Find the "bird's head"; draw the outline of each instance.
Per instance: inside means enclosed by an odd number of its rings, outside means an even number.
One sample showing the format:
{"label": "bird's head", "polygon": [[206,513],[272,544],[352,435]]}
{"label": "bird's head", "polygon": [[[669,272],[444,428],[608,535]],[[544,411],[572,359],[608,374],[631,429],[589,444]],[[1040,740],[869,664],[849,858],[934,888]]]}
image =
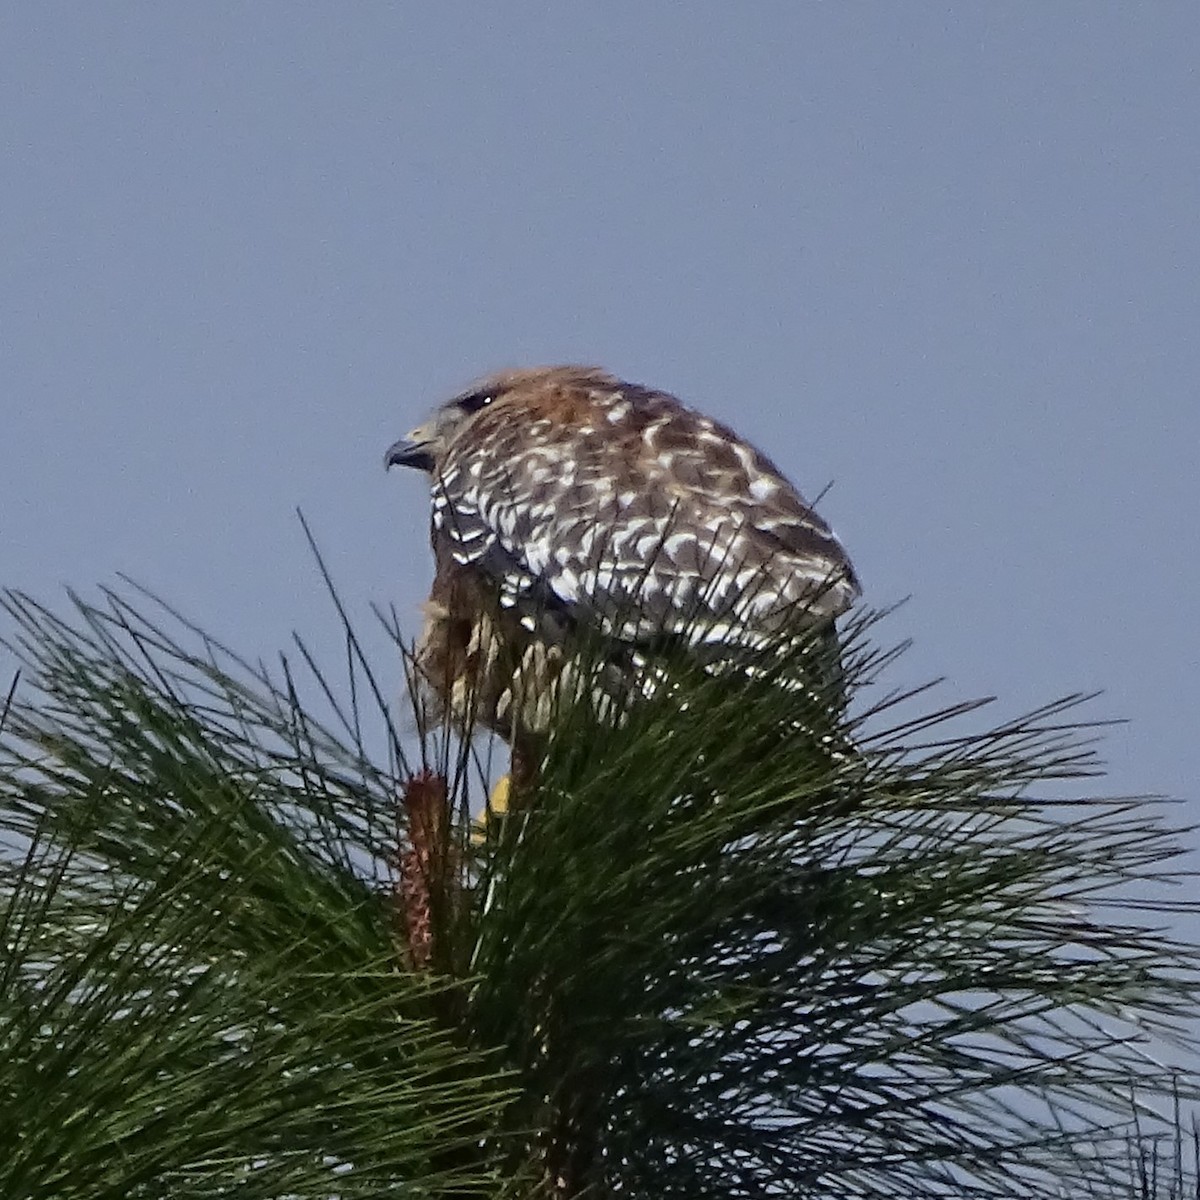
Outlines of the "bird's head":
{"label": "bird's head", "polygon": [[438,471],[448,446],[476,415],[495,401],[498,390],[481,385],[459,395],[437,408],[430,417],[388,448],[384,458],[385,467],[398,466],[412,467],[432,474]]}
{"label": "bird's head", "polygon": [[512,409],[512,419],[517,420],[529,415],[532,407],[560,400],[565,393],[587,396],[598,391],[612,391],[620,382],[598,368],[571,366],[553,366],[504,371],[490,376],[438,407],[427,420],[389,447],[385,455],[385,466],[407,466],[433,474],[438,473],[449,447],[482,413],[501,405]]}

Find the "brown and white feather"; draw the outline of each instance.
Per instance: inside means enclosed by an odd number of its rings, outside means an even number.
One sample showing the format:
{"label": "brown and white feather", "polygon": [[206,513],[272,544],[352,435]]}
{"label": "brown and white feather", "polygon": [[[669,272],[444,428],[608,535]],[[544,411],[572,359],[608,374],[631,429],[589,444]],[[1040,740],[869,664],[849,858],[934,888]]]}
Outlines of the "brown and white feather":
{"label": "brown and white feather", "polygon": [[562,649],[572,627],[591,629],[614,644],[613,663],[638,661],[644,644],[668,635],[707,658],[758,644],[788,628],[831,624],[859,595],[858,579],[843,548],[829,527],[767,457],[722,424],[687,407],[667,393],[623,382],[597,368],[555,367],[502,373],[448,403],[463,411],[440,421],[436,451],[429,454],[436,574],[417,658],[432,686],[453,712],[506,732],[545,724],[548,693],[567,665]]}

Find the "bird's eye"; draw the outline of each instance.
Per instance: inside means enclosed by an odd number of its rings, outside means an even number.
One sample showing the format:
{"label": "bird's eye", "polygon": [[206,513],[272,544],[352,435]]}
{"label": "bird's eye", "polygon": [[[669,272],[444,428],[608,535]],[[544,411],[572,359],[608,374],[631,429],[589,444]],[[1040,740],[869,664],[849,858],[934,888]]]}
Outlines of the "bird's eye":
{"label": "bird's eye", "polygon": [[494,401],[494,394],[490,392],[480,391],[468,395],[459,401],[459,407],[467,413],[474,414]]}

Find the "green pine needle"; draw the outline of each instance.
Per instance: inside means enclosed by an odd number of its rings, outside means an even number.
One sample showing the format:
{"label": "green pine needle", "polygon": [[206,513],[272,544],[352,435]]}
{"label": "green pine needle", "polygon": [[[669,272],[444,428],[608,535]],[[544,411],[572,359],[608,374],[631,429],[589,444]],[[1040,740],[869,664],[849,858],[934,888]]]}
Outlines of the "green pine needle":
{"label": "green pine needle", "polygon": [[[1080,720],[1078,696],[980,731],[974,705],[927,709],[924,689],[868,703],[895,655],[872,648],[870,617],[849,630],[841,677],[818,686],[812,640],[779,641],[739,674],[701,668],[662,646],[651,696],[597,712],[590,696],[562,696],[533,795],[471,849],[469,812],[480,809],[494,746],[464,743],[426,713],[403,655],[372,664],[340,605],[348,681],[337,686],[303,644],[273,672],[241,659],[150,596],[107,593],[99,605],[75,597],[72,621],[11,592],[4,602],[22,675],[0,710],[0,1194],[26,1197],[369,1196],[710,1198],[1132,1195],[1153,1156],[1130,1154],[1171,1127],[1172,1097],[1192,1094],[1161,1058],[1187,1041],[1197,995],[1196,957],[1162,929],[1179,872],[1179,837],[1152,801],[1091,797],[1096,725]],[[401,864],[414,847],[400,797],[422,767],[447,779],[450,815],[434,923],[435,971],[412,967]],[[603,668],[603,648],[582,644],[582,679]]]}

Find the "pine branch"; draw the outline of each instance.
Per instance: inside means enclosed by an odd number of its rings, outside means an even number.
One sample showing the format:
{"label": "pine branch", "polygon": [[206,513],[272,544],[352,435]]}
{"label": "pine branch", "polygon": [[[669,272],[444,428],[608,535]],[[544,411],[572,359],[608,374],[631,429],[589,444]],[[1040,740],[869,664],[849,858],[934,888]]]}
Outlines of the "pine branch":
{"label": "pine branch", "polygon": [[474,1014],[484,1040],[502,1041],[526,1080],[525,1123],[542,1128],[549,1175],[565,1194],[760,1196],[784,1186],[797,1195],[1012,1195],[1058,1195],[1070,1179],[1082,1190],[1120,1179],[1131,1088],[1145,1098],[1171,1087],[1172,1072],[1148,1055],[1161,1038],[1181,1037],[1195,1000],[1195,956],[1137,918],[1140,888],[1177,880],[1175,837],[1145,801],[1037,797],[1031,788],[1074,784],[1095,775],[1094,725],[1072,719],[1077,696],[975,734],[946,729],[961,711],[898,720],[888,705],[872,716],[919,732],[919,743],[856,722],[832,740],[785,679],[801,677],[803,648],[779,647],[775,668],[739,685],[676,665],[673,685],[604,728],[585,698],[560,712],[534,804],[497,834],[486,918],[480,922]]}
{"label": "pine branch", "polygon": [[204,653],[187,651],[115,597],[106,610],[85,606],[75,628],[21,597],[9,597],[32,692],[12,702],[0,752],[0,823],[12,852],[0,864],[0,1192],[31,1197],[208,1195],[368,1197],[403,1181],[422,1194],[473,1197],[500,1194],[482,1147],[511,1098],[512,1082],[486,1048],[467,1046],[443,1020],[452,981],[407,969],[387,863],[395,861],[394,784],[299,709],[292,688],[226,674]]}
{"label": "pine branch", "polygon": [[[99,606],[78,599],[73,623],[20,595],[6,599],[22,679],[0,721],[0,828],[11,851],[0,868],[0,1191],[28,1196],[370,1196],[397,1190],[428,1197],[983,1197],[1130,1194],[1131,1165],[1151,1189],[1158,1102],[1192,1094],[1158,1058],[1185,1032],[1197,998],[1195,956],[1160,929],[1179,880],[1179,833],[1148,800],[1092,797],[1096,726],[1078,719],[1079,696],[979,730],[977,705],[935,706],[922,689],[865,704],[895,655],[872,646],[865,618],[842,649],[853,720],[818,689],[806,688],[814,647],[781,640],[737,678],[664,656],[653,664],[660,685],[598,714],[585,689],[565,695],[522,806],[471,848],[469,812],[480,807],[487,778],[474,748],[426,718],[410,678],[416,746],[384,703],[386,663],[363,677],[364,644],[347,629],[348,686],[313,671],[311,701],[298,674],[316,667],[308,650],[273,673],[238,657],[170,610],[110,593]],[[1128,1151],[1136,1113],[1143,1151]]]}

